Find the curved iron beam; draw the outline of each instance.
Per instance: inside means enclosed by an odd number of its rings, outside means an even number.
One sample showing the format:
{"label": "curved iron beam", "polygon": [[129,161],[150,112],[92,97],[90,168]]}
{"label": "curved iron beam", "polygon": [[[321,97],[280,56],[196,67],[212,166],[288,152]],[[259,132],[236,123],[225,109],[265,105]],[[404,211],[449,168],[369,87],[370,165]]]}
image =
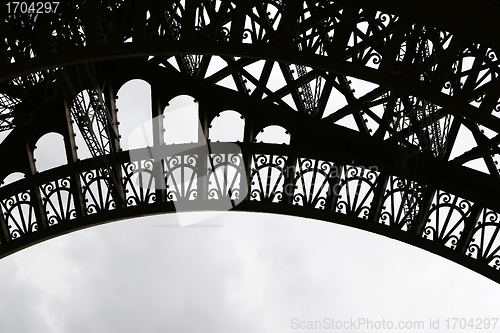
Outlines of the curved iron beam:
{"label": "curved iron beam", "polygon": [[[188,144],[153,148],[146,148],[118,153],[117,158],[122,170],[127,206],[118,207],[111,195],[99,200],[99,196],[107,193],[103,161],[98,158],[88,159],[39,173],[0,188],[0,205],[3,211],[1,222],[3,229],[0,246],[0,257],[6,256],[36,243],[90,226],[133,217],[180,211],[228,210],[275,213],[312,218],[354,227],[389,237],[428,250],[476,271],[500,283],[498,267],[498,253],[486,253],[486,247],[496,239],[478,245],[478,237],[486,226],[488,214],[500,219],[499,206],[488,208],[476,203],[484,189],[480,188],[476,192],[466,180],[457,178],[446,169],[436,170],[435,191],[430,192],[422,186],[420,194],[411,193],[399,183],[409,181],[390,174],[384,167],[378,168],[345,163],[345,160],[363,160],[364,156],[338,154],[334,151],[325,151],[271,144],[239,144],[240,152],[231,143],[211,143],[211,158],[219,156],[212,169],[205,173],[200,168],[203,152],[199,145]],[[251,165],[248,194],[245,198],[233,195],[240,190],[244,182],[232,183],[229,192],[221,192],[222,185],[231,183],[230,179],[223,181],[215,188],[214,173],[230,166],[244,179],[243,156],[251,156]],[[400,195],[412,196],[420,211],[426,211],[426,219],[421,221],[420,231],[407,227]],[[206,196],[185,197],[190,189],[181,190],[173,172],[170,168],[174,166],[195,172],[199,183],[191,189]],[[146,181],[147,177],[156,177],[151,166],[156,162],[165,163],[165,171],[161,176],[169,186],[164,198],[157,197],[155,183]],[[447,214],[450,209],[464,218],[447,220],[448,226],[442,226],[433,213]],[[86,198],[84,215],[75,211],[77,192]],[[42,195],[42,207],[36,207],[32,189],[39,189]],[[307,180],[306,173],[322,181],[324,188],[318,188],[318,184]],[[69,180],[76,173],[82,181],[79,189]],[[291,175],[295,184],[290,187],[279,179]],[[425,197],[428,193],[433,207],[428,211]],[[287,170],[285,161],[293,158],[296,162]],[[37,217],[43,215],[48,225],[42,226]],[[284,201],[287,188],[293,201]],[[200,181],[204,176],[212,180],[212,184]],[[224,205],[223,200],[232,200],[233,206]],[[208,197],[210,190],[218,193],[216,197]],[[198,186],[212,186],[203,191]],[[264,177],[273,171],[274,177]],[[188,156],[195,157],[192,161],[186,160]],[[273,190],[266,190],[268,184]]]}

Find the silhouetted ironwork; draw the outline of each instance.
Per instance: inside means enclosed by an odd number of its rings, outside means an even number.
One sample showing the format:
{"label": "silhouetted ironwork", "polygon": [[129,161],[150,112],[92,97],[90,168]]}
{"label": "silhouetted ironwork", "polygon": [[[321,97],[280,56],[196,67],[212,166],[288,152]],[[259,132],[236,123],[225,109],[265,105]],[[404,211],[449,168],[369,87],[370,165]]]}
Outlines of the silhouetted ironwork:
{"label": "silhouetted ironwork", "polygon": [[[0,28],[0,131],[11,131],[0,145],[0,180],[17,171],[25,175],[24,179],[0,187],[0,257],[60,234],[114,220],[176,210],[176,201],[188,210],[222,209],[218,202],[230,200],[235,210],[278,213],[321,219],[378,233],[436,253],[500,282],[500,175],[497,165],[500,152],[500,70],[498,52],[500,45],[500,5],[494,1],[452,0],[421,0],[418,7],[411,1],[398,0],[226,1],[198,0],[172,1],[146,0],[63,1],[55,13],[7,13],[3,7]],[[159,116],[171,98],[184,94],[193,96],[199,103],[204,139],[209,138],[211,121],[224,110],[238,111],[245,120],[244,139],[238,152],[226,150],[224,143],[211,143],[209,152],[188,145],[172,155],[164,145],[156,144],[154,157],[149,148],[137,149],[137,161],[121,148],[115,101],[119,88],[135,77],[149,82],[154,90],[151,117]],[[38,173],[33,155],[37,140],[51,131],[63,135],[67,165]],[[290,143],[282,145],[256,142],[258,132],[270,125],[280,125],[290,134]],[[473,148],[457,156],[451,157],[461,129],[471,133]],[[73,130],[78,126],[93,157],[79,161]],[[467,163],[480,159],[488,170],[483,172],[467,168]],[[224,62],[224,67],[206,75],[215,58]],[[156,131],[155,143],[163,142],[162,131]],[[234,83],[232,89],[221,84],[224,79]],[[453,15],[443,9],[454,6]]]}

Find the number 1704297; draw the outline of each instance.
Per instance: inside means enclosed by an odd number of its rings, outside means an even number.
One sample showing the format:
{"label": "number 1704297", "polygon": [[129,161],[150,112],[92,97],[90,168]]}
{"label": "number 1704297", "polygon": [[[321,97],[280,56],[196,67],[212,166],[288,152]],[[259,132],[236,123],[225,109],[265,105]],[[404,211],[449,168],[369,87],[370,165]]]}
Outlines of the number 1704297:
{"label": "number 1704297", "polygon": [[7,10],[8,14],[31,14],[56,13],[60,2],[17,2],[13,1],[11,2],[7,2],[6,7],[7,5]]}

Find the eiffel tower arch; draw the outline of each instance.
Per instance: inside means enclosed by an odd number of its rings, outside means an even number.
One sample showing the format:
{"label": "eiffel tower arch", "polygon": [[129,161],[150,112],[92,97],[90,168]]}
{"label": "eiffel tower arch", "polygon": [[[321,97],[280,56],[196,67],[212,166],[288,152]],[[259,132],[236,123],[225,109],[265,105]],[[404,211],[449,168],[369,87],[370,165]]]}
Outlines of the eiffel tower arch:
{"label": "eiffel tower arch", "polygon": [[[50,238],[99,224],[140,216],[188,211],[223,210],[274,213],[311,218],[354,227],[402,241],[445,257],[500,283],[500,183],[498,166],[500,134],[499,2],[491,0],[405,0],[221,1],[187,0],[87,1],[79,0],[37,8],[12,4],[2,7],[0,63],[0,129],[2,133],[0,175],[0,256],[5,256]],[[149,85],[151,93],[147,140],[142,147],[126,148],[118,107],[121,87],[138,78]],[[196,100],[195,139],[179,142],[169,142],[168,105],[185,96]],[[35,159],[37,141],[54,133],[62,137],[63,164],[44,170]],[[236,140],[222,136],[228,129],[217,117],[234,114],[240,127]],[[267,134],[281,132],[279,139]]]}

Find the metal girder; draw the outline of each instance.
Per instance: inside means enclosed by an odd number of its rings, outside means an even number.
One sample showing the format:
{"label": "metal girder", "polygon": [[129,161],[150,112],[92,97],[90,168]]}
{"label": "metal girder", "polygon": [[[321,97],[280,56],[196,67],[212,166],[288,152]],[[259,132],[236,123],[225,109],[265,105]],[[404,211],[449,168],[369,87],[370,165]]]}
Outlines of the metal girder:
{"label": "metal girder", "polygon": [[112,141],[118,137],[112,118],[104,100],[103,92],[98,82],[93,68],[93,64],[83,64],[83,73],[76,67],[77,76],[84,75],[86,79],[90,81],[91,87],[82,92],[82,84],[80,80],[79,85],[79,91],[76,90],[71,79],[65,69],[61,69],[66,84],[74,99],[70,108],[71,113],[90,152],[93,157],[97,157],[103,160],[105,168],[104,168],[110,188],[118,193],[117,198],[123,198],[124,194],[122,185],[120,184],[113,166],[114,156],[115,151],[112,146]]}
{"label": "metal girder", "polygon": [[15,107],[19,101],[19,100],[5,94],[0,94],[0,131],[4,131],[13,129],[15,125],[14,124],[14,114],[13,114]]}
{"label": "metal girder", "polygon": [[[446,95],[432,91],[427,87],[398,76],[379,76],[376,70],[359,68],[351,63],[337,62],[317,56],[306,56],[299,53],[285,52],[265,47],[259,48],[253,48],[245,46],[219,45],[196,43],[187,43],[166,45],[165,43],[153,43],[143,45],[121,45],[101,48],[99,54],[95,54],[95,50],[84,50],[70,54],[38,62],[43,63],[33,69],[46,68],[69,65],[75,63],[93,62],[103,60],[135,56],[161,55],[165,56],[179,53],[235,55],[252,58],[259,57],[264,59],[281,60],[287,63],[293,63],[306,64],[313,68],[355,77],[384,86],[392,87],[398,90],[417,95],[426,100],[445,108],[454,114],[466,117],[486,127],[496,131],[500,128],[500,119],[493,115],[476,111],[475,107]],[[32,70],[31,68],[23,70],[20,66],[13,65],[4,71],[5,76],[0,76],[0,81],[17,75],[16,72],[26,73]]]}
{"label": "metal girder", "polygon": [[[188,54],[211,54],[215,53],[231,55],[246,55],[252,57],[275,59],[291,63],[300,64],[366,79],[370,81],[404,90],[408,93],[424,89],[420,84],[405,87],[409,77],[417,83],[422,75],[433,75],[428,67],[438,58],[452,59],[454,55],[459,55],[467,47],[466,43],[460,43],[461,37],[453,35],[453,42],[448,46],[445,38],[437,48],[439,40],[432,41],[437,54],[433,54],[428,58],[402,68],[403,74],[397,67],[401,65],[395,62],[394,54],[385,50],[387,48],[395,50],[401,49],[400,45],[411,33],[403,29],[411,29],[412,25],[410,21],[402,25],[397,25],[402,19],[396,16],[386,16],[374,17],[375,21],[367,21],[370,25],[368,32],[361,34],[357,37],[361,41],[355,46],[349,45],[349,38],[338,39],[335,36],[350,35],[353,28],[360,24],[359,5],[352,5],[342,1],[338,1],[332,4],[319,1],[317,7],[326,12],[321,12],[305,3],[302,10],[307,10],[312,14],[309,18],[303,19],[299,9],[295,10],[295,5],[284,3],[253,4],[246,7],[240,5],[233,9],[223,5],[217,11],[215,7],[207,8],[202,2],[193,4],[196,13],[190,18],[184,22],[194,22],[197,32],[180,34],[184,17],[188,13],[179,2],[170,6],[161,6],[163,12],[159,12],[160,20],[156,17],[148,21],[134,20],[136,25],[142,22],[148,26],[143,29],[136,28],[133,34],[143,30],[144,36],[129,44],[142,44],[146,41],[148,46],[152,45],[155,41],[166,46],[166,40],[173,44],[166,47],[164,51],[144,48],[145,44],[140,46],[145,52],[140,54],[146,56],[152,54],[176,54],[179,58],[180,67],[190,73],[194,72],[199,62]],[[131,35],[130,25],[124,24],[127,18],[133,11],[124,3],[120,3],[115,9],[111,6],[104,8],[95,5],[94,11],[98,13],[99,20],[120,20],[116,22],[108,22],[107,27],[114,23],[115,29],[101,29],[100,34],[114,43],[106,42],[97,48],[103,51],[101,59],[106,59],[106,46],[110,46],[115,49]],[[78,59],[96,60],[94,50],[85,56],[86,47],[82,48],[80,40],[90,33],[89,25],[85,25],[88,18],[77,10],[68,8],[68,12],[75,17],[73,21],[82,20],[82,29],[75,28],[74,31],[78,31],[78,37],[66,31],[54,31],[66,40],[77,38],[79,42],[74,44],[78,49]],[[18,62],[15,56],[15,50],[11,48],[10,53],[16,61],[5,69],[16,68],[16,75],[21,74],[24,66],[17,68],[16,63],[35,64],[28,70],[32,72],[39,68],[35,63],[47,56],[54,65],[55,55],[64,53],[65,57],[70,63],[74,62],[71,58],[72,47],[48,55],[33,51],[30,60],[21,57]],[[233,40],[231,33],[231,28],[226,27],[231,21],[233,12],[246,11],[249,16],[257,25],[246,29],[240,40]],[[438,70],[435,75],[434,86],[429,90],[433,91],[433,96],[426,94],[426,99],[445,108],[446,102],[442,103],[443,95],[438,101],[436,93],[441,93],[442,86],[447,84],[446,76],[461,75],[461,73],[449,73],[443,77],[446,71]],[[278,14],[284,17],[276,27],[269,23],[275,21],[266,16],[260,17],[251,11],[254,5],[257,11],[261,14],[263,5],[278,8]],[[331,58],[339,60],[337,56],[339,51],[349,63],[338,66],[326,66],[313,60],[313,55],[320,58]],[[255,55],[236,48],[231,51],[223,51],[228,45],[237,46],[237,44],[248,44],[252,49],[259,50],[259,55]],[[360,69],[368,69],[372,57],[382,64],[378,71],[360,73]],[[286,57],[291,53],[308,54],[308,60]],[[475,85],[462,88],[471,90],[476,94],[484,92],[485,84],[479,89]],[[401,79],[396,82],[376,81],[390,78],[395,75]],[[153,0],[142,10],[156,8],[157,3]],[[468,104],[451,108],[454,112],[467,108]],[[125,56],[129,51],[120,50],[120,55],[116,54],[110,57]],[[192,42],[201,46],[206,43],[208,48],[188,46]],[[301,24],[293,25],[293,18],[303,20]],[[462,46],[458,53],[452,50],[457,44]],[[342,17],[352,11],[353,17],[349,19]],[[492,124],[496,121],[494,117],[483,123]],[[381,15],[370,8],[369,15]],[[436,30],[436,33],[449,34],[446,30]],[[293,41],[284,41],[291,38],[298,43],[296,49]],[[244,40],[249,38],[249,32],[252,39],[249,44]],[[333,39],[326,38],[335,30]],[[8,41],[12,38],[20,38],[20,36],[7,36]],[[208,16],[200,14],[208,8]],[[223,34],[218,34],[219,29],[229,32]],[[276,44],[276,33],[280,33],[280,37]],[[231,36],[229,44],[225,39],[227,35]],[[211,42],[217,47],[210,51]],[[130,56],[140,55],[135,50]],[[331,43],[335,48],[328,52]],[[463,90],[458,85],[453,90]],[[188,47],[175,50],[181,45]],[[51,36],[50,38],[56,41],[57,37]],[[372,48],[369,43],[377,43]],[[388,17],[390,22],[384,25]],[[469,116],[474,114],[470,109]],[[425,94],[425,89],[419,95]],[[490,50],[486,49],[489,57]],[[162,20],[161,15],[167,17]],[[340,19],[339,24],[334,21]],[[286,48],[280,44],[285,43]],[[353,70],[350,74],[349,67]],[[413,32],[414,38],[417,32]],[[97,47],[98,43],[91,48]],[[341,10],[343,15],[339,16]],[[238,25],[234,24],[236,30]],[[24,38],[33,38],[29,36]],[[268,51],[270,55],[266,56]]]}
{"label": "metal girder", "polygon": [[[440,0],[436,1],[430,0],[354,0],[350,1],[361,6],[367,6],[387,12],[392,12],[399,15],[416,20],[425,22],[431,25],[443,27],[452,31],[456,31],[472,40],[480,40],[493,45],[498,46],[500,27],[499,23],[496,19],[500,13],[500,7],[497,1],[481,0]],[[449,10],[453,7],[453,11]]]}
{"label": "metal girder", "polygon": [[[305,204],[294,204],[295,201],[282,197],[281,205],[268,200],[248,197],[235,206],[233,210],[276,212],[282,214],[318,218],[367,230],[427,249],[472,269],[500,283],[500,277],[495,269],[472,259],[464,251],[471,242],[471,236],[478,231],[470,227],[478,217],[481,208],[476,207],[474,214],[467,222],[467,231],[461,240],[459,249],[440,244],[441,239],[431,240],[423,238],[421,232],[414,235],[408,230],[404,230],[384,225],[382,216],[388,214],[392,205],[390,198],[400,195],[389,191],[388,183],[393,177],[383,172],[367,191],[374,191],[374,200],[365,204],[370,213],[364,219],[362,214],[355,214],[358,210],[352,205],[347,212],[338,210],[338,205],[329,206],[325,197],[324,206],[318,207]],[[68,206],[61,206],[54,211],[49,211],[47,218],[59,217],[56,223],[36,232],[32,232],[20,230],[19,236],[6,235],[6,243],[0,243],[0,256],[5,256],[26,247],[67,232],[115,220],[164,212],[175,212],[175,203],[167,193],[163,201],[151,200],[149,193],[153,193],[153,187],[132,180],[138,173],[148,172],[147,166],[141,163],[139,168],[135,167],[133,172],[129,171],[125,173],[123,180],[130,190],[127,196],[128,205],[121,209],[107,209],[113,199],[109,197],[103,202],[91,201],[85,203],[86,209],[93,213],[81,216],[64,211]],[[103,160],[97,157],[37,174],[0,189],[0,198],[14,198],[16,193],[24,193],[26,187],[35,187],[44,189],[46,185],[58,183],[62,190],[67,190],[69,185],[59,182],[74,173],[85,174],[97,166],[105,167]],[[299,172],[313,172],[320,178],[319,161],[329,161],[331,157],[341,157],[336,151],[313,151],[306,147],[280,146],[277,150],[275,145],[242,143],[240,146],[242,153],[257,156],[272,154],[288,158],[294,166],[297,156],[315,161],[313,169],[303,169]],[[208,200],[208,192],[205,188],[205,196],[198,196],[186,209],[195,211],[199,210],[214,209],[218,206],[217,200]],[[342,188],[352,181],[369,179],[371,176],[360,174],[348,181],[344,174],[338,174],[339,182],[331,184]],[[129,152],[119,152],[116,157],[118,163],[128,170],[130,165],[143,159],[130,161]],[[12,206],[2,203],[2,210],[7,211],[6,222],[11,224],[16,217],[8,212],[24,202],[20,200],[12,199]],[[95,192],[93,197],[97,198],[99,189],[92,184],[83,182],[78,190],[87,193],[91,191]],[[267,171],[269,164],[259,162],[249,174],[251,180],[262,170]],[[177,158],[182,155],[170,155],[168,145],[155,151],[163,158]],[[145,161],[150,159],[149,148],[135,151],[136,158],[142,156]],[[256,194],[263,195],[270,189],[259,188],[256,181],[251,187]],[[199,146],[186,144],[184,150],[190,154],[195,153]],[[472,190],[469,194],[469,199],[476,198],[481,193],[482,189]],[[439,177],[435,184],[439,188],[449,188],[446,181],[441,181]],[[272,191],[276,193],[286,186],[286,181],[280,186],[271,185]],[[431,194],[421,205],[429,205],[435,200]],[[458,202],[451,205],[452,209],[462,210],[464,206]],[[460,183],[459,175],[454,176],[451,171],[451,182]],[[354,203],[356,192],[347,192],[342,195],[348,195]],[[351,154],[348,158],[357,160],[364,157]],[[299,187],[294,190],[293,198],[303,190]],[[450,206],[450,202],[442,206],[444,213]],[[444,169],[437,172],[450,174],[450,170]],[[464,183],[464,190],[468,192],[471,187]],[[213,143],[213,149],[217,147],[225,143]],[[343,165],[342,160],[334,160],[337,165]],[[176,192],[178,200],[182,199],[181,192]],[[312,184],[305,189],[307,194],[312,188]],[[424,219],[421,229],[429,224]],[[47,201],[57,200],[53,196]],[[423,212],[427,214],[427,210],[421,206]],[[172,176],[165,170],[165,176]],[[98,211],[93,211],[98,203]],[[214,168],[223,167],[218,164]],[[170,188],[169,192],[177,190]],[[459,220],[452,222],[460,224]],[[188,162],[185,167],[190,167]]]}

